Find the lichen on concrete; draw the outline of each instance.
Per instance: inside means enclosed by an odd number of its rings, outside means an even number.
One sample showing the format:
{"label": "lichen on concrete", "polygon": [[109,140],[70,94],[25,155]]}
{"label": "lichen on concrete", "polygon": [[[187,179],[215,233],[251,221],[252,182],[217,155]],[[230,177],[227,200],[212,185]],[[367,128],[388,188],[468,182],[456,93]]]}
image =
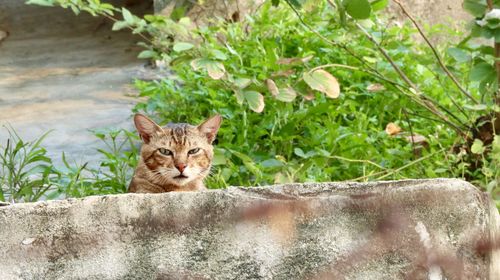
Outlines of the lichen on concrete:
{"label": "lichen on concrete", "polygon": [[0,264],[0,279],[287,279],[427,279],[432,276],[450,279],[495,279],[494,263],[499,261],[491,247],[497,228],[498,211],[493,210],[488,197],[466,182],[450,179],[436,179],[370,183],[333,183],[293,184],[254,188],[235,188],[198,192],[96,196],[80,199],[20,204],[0,207],[0,255],[5,257]]}

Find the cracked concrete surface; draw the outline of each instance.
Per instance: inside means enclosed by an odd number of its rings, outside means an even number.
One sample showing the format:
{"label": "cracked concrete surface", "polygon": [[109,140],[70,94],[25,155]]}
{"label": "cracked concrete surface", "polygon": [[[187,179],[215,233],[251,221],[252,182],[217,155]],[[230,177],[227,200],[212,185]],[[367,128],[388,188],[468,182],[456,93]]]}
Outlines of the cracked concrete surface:
{"label": "cracked concrete surface", "polygon": [[0,262],[0,279],[287,279],[368,279],[500,279],[498,264],[500,260],[499,250],[493,250],[494,240],[498,238],[498,211],[486,195],[467,182],[451,179],[433,179],[359,183],[323,183],[291,184],[253,188],[233,188],[200,192],[180,192],[157,194],[124,194],[32,203],[20,203],[0,208],[0,256],[8,256]]}

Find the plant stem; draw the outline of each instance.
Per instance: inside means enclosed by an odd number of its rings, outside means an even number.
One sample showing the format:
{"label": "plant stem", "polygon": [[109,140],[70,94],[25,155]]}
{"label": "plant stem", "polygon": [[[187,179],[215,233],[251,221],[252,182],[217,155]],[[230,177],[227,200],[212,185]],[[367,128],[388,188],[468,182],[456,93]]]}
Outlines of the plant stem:
{"label": "plant stem", "polygon": [[367,64],[362,58],[357,55],[344,45],[337,42],[333,41],[322,35],[322,34],[315,30],[305,22],[299,12],[289,1],[290,0],[285,0],[289,6],[296,15],[301,23],[310,31],[312,32],[321,39],[327,43],[334,46],[340,47],[350,55],[359,61],[366,67],[372,71],[375,72],[381,76],[381,74],[375,69]]}
{"label": "plant stem", "polygon": [[438,153],[445,151],[445,148],[442,149],[437,151],[426,156],[410,162],[409,163],[398,168],[384,175],[377,178],[377,180],[379,180],[385,178],[401,171],[417,163],[427,159],[433,156]]}
{"label": "plant stem", "polygon": [[341,160],[349,162],[362,163],[369,164],[381,169],[386,170],[388,169],[374,162],[368,160],[352,159],[339,156],[325,156],[326,158],[335,159]]}
{"label": "plant stem", "polygon": [[438,63],[440,66],[461,92],[476,104],[480,104],[468,91],[464,89],[453,74],[449,70],[444,64],[436,49],[427,37],[420,26],[414,18],[409,13],[401,3],[399,0],[393,0],[399,6],[402,11],[410,20],[414,25],[423,39],[431,49],[433,53],[436,58]]}

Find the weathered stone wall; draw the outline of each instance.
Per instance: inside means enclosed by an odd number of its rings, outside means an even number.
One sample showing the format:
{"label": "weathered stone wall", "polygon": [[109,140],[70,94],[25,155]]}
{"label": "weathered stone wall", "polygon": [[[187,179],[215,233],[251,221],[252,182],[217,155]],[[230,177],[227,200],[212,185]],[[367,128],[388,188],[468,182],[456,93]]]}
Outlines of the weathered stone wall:
{"label": "weathered stone wall", "polygon": [[465,181],[440,179],[371,183],[337,183],[293,184],[261,188],[232,188],[216,191],[155,194],[128,194],[13,205],[0,207],[0,279],[296,279],[445,279],[500,279],[493,269],[499,260],[491,250],[499,212],[491,204],[487,196]]}

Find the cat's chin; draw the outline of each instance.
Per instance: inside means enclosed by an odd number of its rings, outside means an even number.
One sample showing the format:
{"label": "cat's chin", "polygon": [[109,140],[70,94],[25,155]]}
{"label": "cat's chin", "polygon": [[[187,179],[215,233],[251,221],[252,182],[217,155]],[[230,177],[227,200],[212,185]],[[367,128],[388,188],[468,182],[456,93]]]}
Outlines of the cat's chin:
{"label": "cat's chin", "polygon": [[176,176],[171,179],[171,182],[176,185],[181,186],[185,185],[191,181],[189,177],[188,176],[180,175],[178,176]]}

